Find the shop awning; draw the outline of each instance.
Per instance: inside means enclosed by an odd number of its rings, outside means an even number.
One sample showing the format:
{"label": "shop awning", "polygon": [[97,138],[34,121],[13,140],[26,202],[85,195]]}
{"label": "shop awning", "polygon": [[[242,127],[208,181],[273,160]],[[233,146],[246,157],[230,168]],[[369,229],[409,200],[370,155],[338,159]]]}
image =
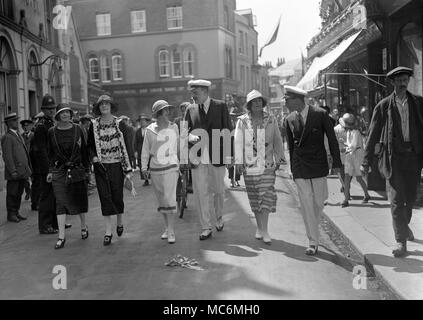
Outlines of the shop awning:
{"label": "shop awning", "polygon": [[322,71],[328,68],[337,61],[337,60],[351,45],[354,42],[361,32],[361,30],[348,38],[344,40],[335,48],[323,56],[315,58],[312,63],[310,67],[306,73],[297,85],[299,87],[307,91],[312,90],[318,86],[319,74]]}

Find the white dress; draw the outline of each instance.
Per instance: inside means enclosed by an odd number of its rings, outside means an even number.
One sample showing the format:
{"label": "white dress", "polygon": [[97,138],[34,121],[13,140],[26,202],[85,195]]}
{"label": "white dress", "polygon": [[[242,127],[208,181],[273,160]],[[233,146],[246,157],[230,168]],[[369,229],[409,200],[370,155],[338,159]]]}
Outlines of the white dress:
{"label": "white dress", "polygon": [[345,143],[346,149],[344,167],[345,165],[345,174],[348,174],[350,176],[361,176],[360,167],[363,161],[364,155],[364,150],[363,137],[359,130],[354,129],[352,130],[346,130],[346,139]]}

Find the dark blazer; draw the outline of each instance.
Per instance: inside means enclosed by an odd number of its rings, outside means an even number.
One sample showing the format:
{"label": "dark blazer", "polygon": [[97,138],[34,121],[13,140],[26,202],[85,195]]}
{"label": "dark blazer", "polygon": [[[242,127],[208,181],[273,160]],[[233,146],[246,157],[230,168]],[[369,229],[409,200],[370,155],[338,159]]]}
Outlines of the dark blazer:
{"label": "dark blazer", "polygon": [[[14,133],[10,130],[8,130],[1,140],[3,159],[5,163],[5,170],[4,172],[5,180],[13,180],[26,179],[30,177],[32,173],[28,150],[24,142],[22,137],[19,137]],[[12,173],[17,172],[17,177],[12,177]]]}
{"label": "dark blazer", "polygon": [[[227,129],[232,133],[233,128],[226,103],[220,100],[210,99],[210,104],[205,122],[201,120],[198,104],[191,104],[186,110],[185,117],[185,121],[187,121],[188,129],[189,134],[196,129],[203,129],[207,131],[209,138],[209,155],[210,163],[212,163],[213,155],[213,150],[212,146],[215,144],[220,144],[220,158],[218,162],[212,164],[216,166],[221,166],[225,165],[223,157],[224,152],[223,137],[220,138],[219,141],[213,141],[212,132],[213,129]],[[230,151],[232,157],[232,146],[228,146]]]}
{"label": "dark blazer", "polygon": [[33,140],[31,146],[33,155],[32,160],[34,160],[33,164],[35,168],[36,172],[42,175],[47,175],[49,172],[48,144],[47,146],[48,139],[48,130],[55,125],[52,119],[46,117],[42,117],[35,127]]}
{"label": "dark blazer", "polygon": [[296,113],[294,111],[286,117],[284,121],[284,126],[286,130],[287,137],[290,156],[290,162],[292,174],[294,179],[300,178],[305,179],[310,179],[324,177],[328,175],[329,169],[327,158],[327,154],[324,143],[324,136],[327,135],[330,150],[333,160],[332,168],[340,168],[342,165],[340,158],[340,153],[337,140],[334,131],[333,125],[327,113],[324,109],[309,106],[308,113],[304,129],[302,133],[294,132],[297,125]]}
{"label": "dark blazer", "polygon": [[[139,165],[140,165],[141,161],[140,162],[141,158],[142,149],[143,145],[144,137],[142,134],[142,129],[141,127],[137,129],[135,133],[135,139],[134,148],[137,153],[137,157]],[[145,127],[144,129],[146,129]]]}
{"label": "dark blazer", "polygon": [[[392,177],[392,153],[399,150],[394,150],[394,143],[395,131],[396,129],[401,140],[402,138],[401,124],[398,122],[400,118],[399,112],[396,107],[394,92],[392,94],[380,101],[376,106],[374,110],[369,128],[369,133],[364,155],[363,166],[366,167],[373,165],[374,157],[376,155],[378,162],[378,167],[381,174],[386,180]],[[409,110],[409,119],[410,139],[414,149],[417,154],[423,153],[423,97],[414,95],[407,91]]]}

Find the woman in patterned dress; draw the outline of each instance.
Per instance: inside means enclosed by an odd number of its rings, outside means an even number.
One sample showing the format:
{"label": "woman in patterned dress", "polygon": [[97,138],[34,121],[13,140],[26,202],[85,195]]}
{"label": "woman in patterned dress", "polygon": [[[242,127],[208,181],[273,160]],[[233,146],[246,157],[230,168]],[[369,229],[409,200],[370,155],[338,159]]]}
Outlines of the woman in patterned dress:
{"label": "woman in patterned dress", "polygon": [[246,104],[247,113],[240,116],[235,129],[235,156],[236,170],[244,175],[244,179],[251,208],[255,216],[257,224],[256,238],[263,241],[267,244],[271,244],[271,238],[268,232],[268,221],[269,213],[276,212],[276,205],[277,195],[274,187],[276,175],[276,170],[278,170],[280,165],[286,163],[283,144],[276,118],[265,110],[267,102],[259,91],[253,90],[247,95]]}
{"label": "woman in patterned dress", "polygon": [[148,167],[151,174],[152,185],[158,202],[158,211],[162,214],[165,224],[165,230],[161,237],[164,241],[166,239],[171,244],[175,242],[174,222],[177,209],[176,204],[176,190],[179,173],[178,148],[179,142],[178,125],[169,121],[169,107],[172,107],[164,100],[158,100],[153,104],[152,111],[153,117],[157,120],[147,127],[143,144],[141,158],[141,167],[142,173],[147,174]]}
{"label": "woman in patterned dress", "polygon": [[116,231],[119,238],[124,230],[122,219],[122,215],[124,212],[123,189],[125,176],[130,180],[132,175],[131,159],[135,158],[127,127],[124,122],[118,120],[112,113],[117,111],[117,107],[109,95],[101,95],[93,108],[93,113],[99,117],[94,119],[89,129],[88,138],[88,143],[91,161],[94,165],[94,170],[98,192],[101,204],[102,215],[105,217],[106,229],[103,245],[110,245],[112,237],[112,223],[111,216],[117,215],[117,224]]}

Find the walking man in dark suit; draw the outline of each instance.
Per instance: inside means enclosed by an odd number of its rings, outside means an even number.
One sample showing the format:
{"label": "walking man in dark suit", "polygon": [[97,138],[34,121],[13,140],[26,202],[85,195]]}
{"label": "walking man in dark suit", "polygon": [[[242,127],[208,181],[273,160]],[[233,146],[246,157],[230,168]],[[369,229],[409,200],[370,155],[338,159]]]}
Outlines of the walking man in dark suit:
{"label": "walking man in dark suit", "polygon": [[20,215],[19,211],[21,203],[21,198],[25,187],[25,183],[31,175],[31,168],[28,151],[22,136],[18,132],[18,117],[16,113],[12,113],[5,116],[4,122],[7,124],[8,130],[2,138],[1,142],[3,157],[5,164],[5,180],[7,180],[6,209],[7,207],[7,220],[11,222],[18,222],[22,220],[26,220],[26,218]]}
{"label": "walking man in dark suit", "polygon": [[285,118],[284,125],[287,135],[290,158],[291,171],[298,190],[301,206],[301,210],[304,221],[309,242],[309,246],[306,250],[306,255],[316,255],[318,251],[319,239],[319,224],[325,201],[328,197],[327,176],[329,172],[329,168],[325,146],[325,135],[327,136],[330,152],[333,160],[332,169],[336,175],[341,167],[340,153],[337,140],[334,131],[332,123],[327,112],[323,109],[306,104],[305,100],[307,92],[297,87],[285,86],[285,95],[284,97],[287,107],[291,113]]}
{"label": "walking man in dark suit", "polygon": [[[188,134],[188,141],[194,144],[198,143],[202,146],[197,155],[201,157],[201,160],[194,156],[199,161],[194,161],[195,166],[192,170],[193,188],[197,206],[199,213],[202,230],[200,236],[200,240],[204,240],[210,238],[212,234],[211,215],[213,210],[216,217],[216,231],[222,231],[224,226],[222,214],[224,201],[225,183],[224,185],[225,168],[225,164],[230,165],[232,161],[231,154],[231,142],[230,135],[233,128],[231,122],[228,109],[225,102],[209,98],[209,88],[212,82],[205,80],[190,80],[188,84],[195,104],[189,105],[185,113],[185,122],[183,126],[187,126]],[[220,136],[213,136],[213,129],[220,133],[222,129],[227,129],[226,131],[229,135],[224,138]],[[191,147],[195,150],[196,146]]]}
{"label": "walking man in dark suit", "polygon": [[412,94],[407,90],[410,78],[413,74],[413,70],[405,67],[397,67],[389,72],[387,76],[392,82],[394,89],[393,93],[378,103],[374,110],[369,129],[369,134],[363,163],[361,169],[365,173],[369,173],[369,168],[373,163],[374,156],[377,157],[379,171],[387,181],[395,238],[397,243],[392,252],[395,257],[403,257],[407,251],[406,242],[415,240],[409,225],[412,215],[412,210],[416,197],[417,189],[421,176],[423,153],[423,98]]}
{"label": "walking man in dark suit", "polygon": [[53,97],[47,94],[43,97],[41,108],[44,114],[35,127],[32,147],[35,162],[34,166],[40,176],[40,195],[38,211],[38,225],[40,234],[54,234],[58,232],[58,227],[56,213],[55,197],[53,191],[52,184],[47,182],[47,175],[49,172],[49,163],[47,143],[48,139],[47,133],[50,128],[54,126],[54,121],[53,121],[56,111],[56,106]]}
{"label": "walking man in dark suit", "polygon": [[147,176],[143,176],[142,172],[141,171],[141,156],[144,139],[146,131],[146,129],[150,120],[150,118],[144,114],[141,114],[139,117],[140,124],[140,128],[137,129],[135,133],[135,151],[137,159],[137,162],[140,169],[140,178],[145,181],[144,182],[143,186],[148,186],[149,184],[149,177]]}

